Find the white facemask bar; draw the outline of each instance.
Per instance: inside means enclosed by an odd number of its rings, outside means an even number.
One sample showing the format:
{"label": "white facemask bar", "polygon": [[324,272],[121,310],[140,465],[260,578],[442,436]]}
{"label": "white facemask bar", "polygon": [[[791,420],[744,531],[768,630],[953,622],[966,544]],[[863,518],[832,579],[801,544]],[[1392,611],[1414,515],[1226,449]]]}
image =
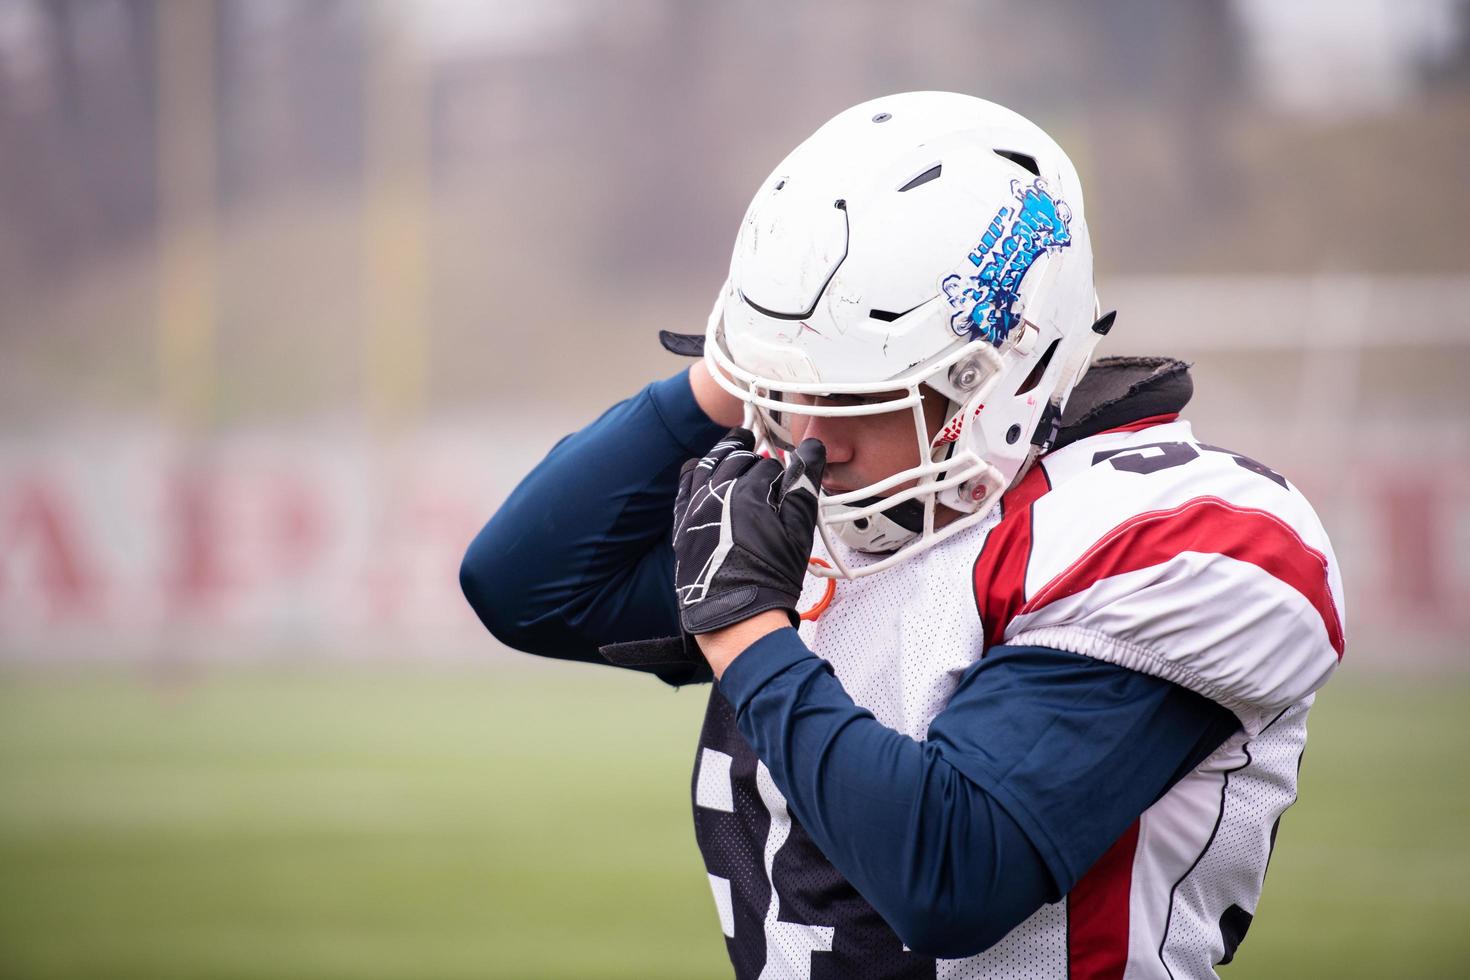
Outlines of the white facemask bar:
{"label": "white facemask bar", "polygon": [[[933,458],[934,447],[928,434],[920,385],[966,358],[978,355],[991,370],[984,384],[966,395],[966,402],[986,397],[1001,376],[999,355],[984,340],[961,346],[941,359],[898,378],[880,382],[784,382],[754,374],[734,364],[720,345],[718,334],[728,282],[720,290],[706,326],[705,358],[710,374],[722,388],[745,404],[743,425],[757,434],[757,450],[777,451],[757,407],[775,412],[823,417],[851,417],[884,414],[910,407],[913,413],[918,447],[926,461],[868,486],[841,494],[819,497],[819,532],[836,567],[830,570],[814,564],[808,569],[818,577],[851,579],[876,573],[935,545],[985,519],[990,508],[964,515],[937,532],[933,528],[937,496],[943,491],[979,477],[992,493],[1004,490],[1005,482],[996,467],[967,451],[937,462]],[[872,517],[892,507],[923,496],[924,522],[920,537],[874,563],[855,568],[846,565],[832,536],[832,527]],[[872,394],[905,389],[903,397],[862,405],[834,406],[803,405],[758,394],[758,390],[819,396],[837,394]],[[854,509],[847,506],[913,480],[916,485],[875,503]]]}
{"label": "white facemask bar", "polygon": [[[1001,367],[999,356],[987,341],[977,340],[959,347],[938,360],[920,365],[905,375],[879,382],[795,382],[763,377],[740,367],[732,361],[719,342],[719,331],[726,289],[722,287],[709,317],[705,340],[705,359],[713,378],[723,389],[743,402],[777,412],[791,412],[800,407],[802,414],[826,417],[847,417],[881,414],[921,404],[919,386],[967,357],[979,356],[986,361],[992,375],[997,374]],[[798,406],[758,394],[759,390],[770,391],[774,390],[801,395],[875,394],[904,388],[908,393],[900,398],[870,404],[838,406]]]}

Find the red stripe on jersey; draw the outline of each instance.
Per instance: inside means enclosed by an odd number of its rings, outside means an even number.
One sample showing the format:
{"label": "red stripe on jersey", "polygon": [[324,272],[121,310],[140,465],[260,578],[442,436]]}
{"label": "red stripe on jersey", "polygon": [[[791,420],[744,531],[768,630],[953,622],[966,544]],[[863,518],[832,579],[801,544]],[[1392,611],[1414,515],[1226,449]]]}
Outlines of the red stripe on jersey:
{"label": "red stripe on jersey", "polygon": [[1328,562],[1324,554],[1306,544],[1292,526],[1266,511],[1237,507],[1215,496],[1196,497],[1173,509],[1140,514],[1115,527],[1070,566],[1045,585],[1017,613],[1031,613],[1055,601],[1080,593],[1105,578],[1165,563],[1185,552],[1216,554],[1253,564],[1300,593],[1321,616],[1330,642],[1340,661],[1344,648],[1343,632],[1329,584]]}
{"label": "red stripe on jersey", "polygon": [[1139,821],[1135,820],[1125,832],[1077,883],[1067,895],[1069,980],[1116,980],[1123,977],[1127,961],[1129,934],[1129,914],[1132,871],[1139,833]]}
{"label": "red stripe on jersey", "polygon": [[1104,430],[1095,434],[1100,435],[1104,434],[1133,432],[1159,425],[1177,421],[1180,414],[1176,412],[1156,415],[1147,417],[1116,427]]}
{"label": "red stripe on jersey", "polygon": [[976,603],[984,630],[986,650],[1000,644],[1005,628],[1025,603],[1025,578],[1032,546],[1032,504],[1051,487],[1042,464],[1038,462],[1000,501],[1001,519],[989,532],[974,566],[973,579]]}

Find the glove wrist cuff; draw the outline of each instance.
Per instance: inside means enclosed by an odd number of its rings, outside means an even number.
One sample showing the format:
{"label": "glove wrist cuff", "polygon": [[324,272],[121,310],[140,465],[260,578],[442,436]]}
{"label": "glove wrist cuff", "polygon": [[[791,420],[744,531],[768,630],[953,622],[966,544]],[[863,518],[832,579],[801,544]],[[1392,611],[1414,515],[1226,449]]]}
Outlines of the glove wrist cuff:
{"label": "glove wrist cuff", "polygon": [[779,609],[787,613],[793,627],[799,624],[795,596],[755,586],[747,586],[710,597],[683,611],[681,618],[685,631],[697,635],[725,628],[747,620],[762,612]]}

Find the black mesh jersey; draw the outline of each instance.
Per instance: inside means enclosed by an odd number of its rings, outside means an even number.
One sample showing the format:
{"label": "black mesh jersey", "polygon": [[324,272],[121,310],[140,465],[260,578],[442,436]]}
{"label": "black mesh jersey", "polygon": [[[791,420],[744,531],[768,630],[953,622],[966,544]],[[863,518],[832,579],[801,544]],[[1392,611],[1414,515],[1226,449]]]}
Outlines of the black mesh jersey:
{"label": "black mesh jersey", "polygon": [[905,950],[899,937],[818,850],[798,821],[787,812],[785,801],[736,725],[733,708],[717,688],[713,687],[700,739],[693,780],[695,834],[710,878],[730,957],[739,980],[756,980],[771,960],[770,976],[810,977],[814,980],[935,979],[936,959]]}

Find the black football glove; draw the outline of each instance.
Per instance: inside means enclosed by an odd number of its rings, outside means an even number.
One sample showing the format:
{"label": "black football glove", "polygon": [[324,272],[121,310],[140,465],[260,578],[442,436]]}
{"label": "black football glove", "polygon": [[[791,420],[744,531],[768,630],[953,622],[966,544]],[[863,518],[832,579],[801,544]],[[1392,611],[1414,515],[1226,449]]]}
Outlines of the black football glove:
{"label": "black football glove", "polygon": [[790,456],[784,469],[779,460],[754,454],[754,436],[748,429],[734,428],[702,459],[689,461],[682,470],[674,511],[675,586],[684,630],[695,635],[727,627],[770,609],[786,610],[794,627],[798,621],[796,609],[811,550],[818,513],[818,493],[826,462],[824,445],[816,439],[805,440]]}

